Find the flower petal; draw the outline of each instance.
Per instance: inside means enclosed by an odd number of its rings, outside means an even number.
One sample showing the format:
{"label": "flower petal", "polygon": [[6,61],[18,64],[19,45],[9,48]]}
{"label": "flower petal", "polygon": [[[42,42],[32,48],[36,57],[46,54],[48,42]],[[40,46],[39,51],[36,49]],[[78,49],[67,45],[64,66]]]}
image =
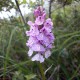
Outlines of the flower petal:
{"label": "flower petal", "polygon": [[52,28],[53,24],[53,23],[49,17],[44,24],[45,27],[48,28],[52,29],[53,27]]}
{"label": "flower petal", "polygon": [[51,55],[51,51],[49,50],[48,49],[45,53],[45,58],[47,58]]}
{"label": "flower petal", "polygon": [[44,58],[40,53],[39,58],[40,63],[44,62]]}
{"label": "flower petal", "polygon": [[37,43],[36,44],[32,44],[34,45],[30,48],[34,51],[45,51],[45,49],[41,44]]}
{"label": "flower petal", "polygon": [[44,40],[45,39],[45,35],[43,33],[39,33],[39,35],[37,37],[38,40]]}
{"label": "flower petal", "polygon": [[38,53],[39,54],[34,55],[31,60],[34,61],[40,61],[40,63],[44,62],[44,59],[42,55]]}
{"label": "flower petal", "polygon": [[36,38],[31,36],[30,38],[29,36],[29,39],[26,44],[26,45],[30,47],[34,44],[38,42]]}
{"label": "flower petal", "polygon": [[38,16],[35,21],[36,24],[38,25],[42,25],[44,21],[44,20],[43,16]]}
{"label": "flower petal", "polygon": [[39,54],[37,54],[33,56],[31,60],[34,61],[39,61]]}
{"label": "flower petal", "polygon": [[32,56],[33,52],[33,50],[29,49],[28,54],[28,56]]}
{"label": "flower petal", "polygon": [[27,23],[30,27],[31,25],[32,27],[33,23],[32,21],[28,21]]}

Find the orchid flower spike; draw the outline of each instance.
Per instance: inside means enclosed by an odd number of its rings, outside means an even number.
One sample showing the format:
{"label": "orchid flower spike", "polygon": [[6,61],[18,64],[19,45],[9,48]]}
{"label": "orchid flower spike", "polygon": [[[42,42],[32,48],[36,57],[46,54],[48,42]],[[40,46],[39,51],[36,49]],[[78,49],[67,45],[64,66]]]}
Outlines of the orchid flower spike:
{"label": "orchid flower spike", "polygon": [[28,25],[30,26],[30,30],[28,31],[26,31],[26,35],[30,37],[29,38],[26,44],[26,46],[28,46],[29,47],[28,56],[32,58],[30,59],[33,61],[39,61],[40,63],[44,62],[44,60],[48,58],[50,55],[51,57],[51,49],[53,48],[53,44],[55,39],[54,34],[52,32],[53,27],[53,23],[51,19],[50,18],[46,19],[46,12],[45,12],[43,7],[42,6],[38,6],[37,9],[34,10],[34,14],[35,18],[34,24],[32,21],[28,21]]}

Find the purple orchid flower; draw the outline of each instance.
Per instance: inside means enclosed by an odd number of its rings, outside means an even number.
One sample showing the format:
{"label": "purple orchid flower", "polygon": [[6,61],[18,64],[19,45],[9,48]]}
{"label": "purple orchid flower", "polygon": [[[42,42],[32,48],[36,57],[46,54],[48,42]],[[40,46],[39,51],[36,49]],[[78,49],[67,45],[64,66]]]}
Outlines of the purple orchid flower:
{"label": "purple orchid flower", "polygon": [[[54,46],[53,45],[55,38],[52,32],[53,27],[53,23],[51,19],[50,18],[46,19],[46,14],[44,10],[40,5],[38,8],[34,10],[34,15],[36,18],[34,24],[32,21],[28,21],[28,25],[30,26],[30,30],[28,31],[26,31],[26,35],[29,36],[29,40],[27,41],[26,46],[28,46],[29,47],[28,56],[32,58],[30,59],[33,61],[39,61],[40,63],[44,62],[45,59],[51,56],[51,51],[50,51]],[[35,55],[34,53],[35,51]]]}

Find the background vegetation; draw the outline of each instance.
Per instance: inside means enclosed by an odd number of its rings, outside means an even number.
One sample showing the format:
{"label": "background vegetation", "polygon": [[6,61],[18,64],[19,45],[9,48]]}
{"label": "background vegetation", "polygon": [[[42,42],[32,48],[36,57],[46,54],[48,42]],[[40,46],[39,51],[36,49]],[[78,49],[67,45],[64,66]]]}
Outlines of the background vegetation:
{"label": "background vegetation", "polygon": [[[53,34],[54,32],[55,38],[55,44],[54,42],[55,47],[56,48],[52,49],[52,54],[50,58],[45,61],[42,65],[45,72],[44,72],[47,79],[48,80],[80,80],[80,1],[78,0],[50,0],[49,5],[47,9],[48,10],[47,15],[48,16],[52,18],[54,25]],[[28,20],[34,20],[33,16],[30,15],[33,13],[27,14],[24,17],[20,11],[19,5],[26,4],[27,4],[29,8],[33,11],[36,6],[44,4],[41,0],[37,0],[37,1],[33,3],[31,0],[28,4],[26,0],[24,0],[21,2],[18,0],[18,3],[14,4],[11,0],[0,0],[0,11],[1,11],[5,10],[3,8],[5,7],[8,11],[12,8],[16,9],[17,12],[21,14],[17,17],[12,16],[7,19],[6,18],[2,19],[0,19],[0,76],[1,80],[37,80],[41,80],[41,77],[40,72],[38,68],[37,62],[31,62],[27,54],[28,50],[28,49],[25,44],[26,44],[27,38],[25,34],[25,31],[29,29],[29,26],[26,24]],[[15,0],[16,3],[17,0]],[[27,18],[24,18],[25,17]]]}

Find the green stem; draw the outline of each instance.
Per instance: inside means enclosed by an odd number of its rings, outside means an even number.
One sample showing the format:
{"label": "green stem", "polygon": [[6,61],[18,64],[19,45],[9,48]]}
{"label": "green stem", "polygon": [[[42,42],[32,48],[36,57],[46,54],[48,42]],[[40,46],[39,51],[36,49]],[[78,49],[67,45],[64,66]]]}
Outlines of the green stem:
{"label": "green stem", "polygon": [[42,78],[42,80],[46,80],[46,78],[44,74],[43,68],[41,63],[39,63],[39,67]]}

